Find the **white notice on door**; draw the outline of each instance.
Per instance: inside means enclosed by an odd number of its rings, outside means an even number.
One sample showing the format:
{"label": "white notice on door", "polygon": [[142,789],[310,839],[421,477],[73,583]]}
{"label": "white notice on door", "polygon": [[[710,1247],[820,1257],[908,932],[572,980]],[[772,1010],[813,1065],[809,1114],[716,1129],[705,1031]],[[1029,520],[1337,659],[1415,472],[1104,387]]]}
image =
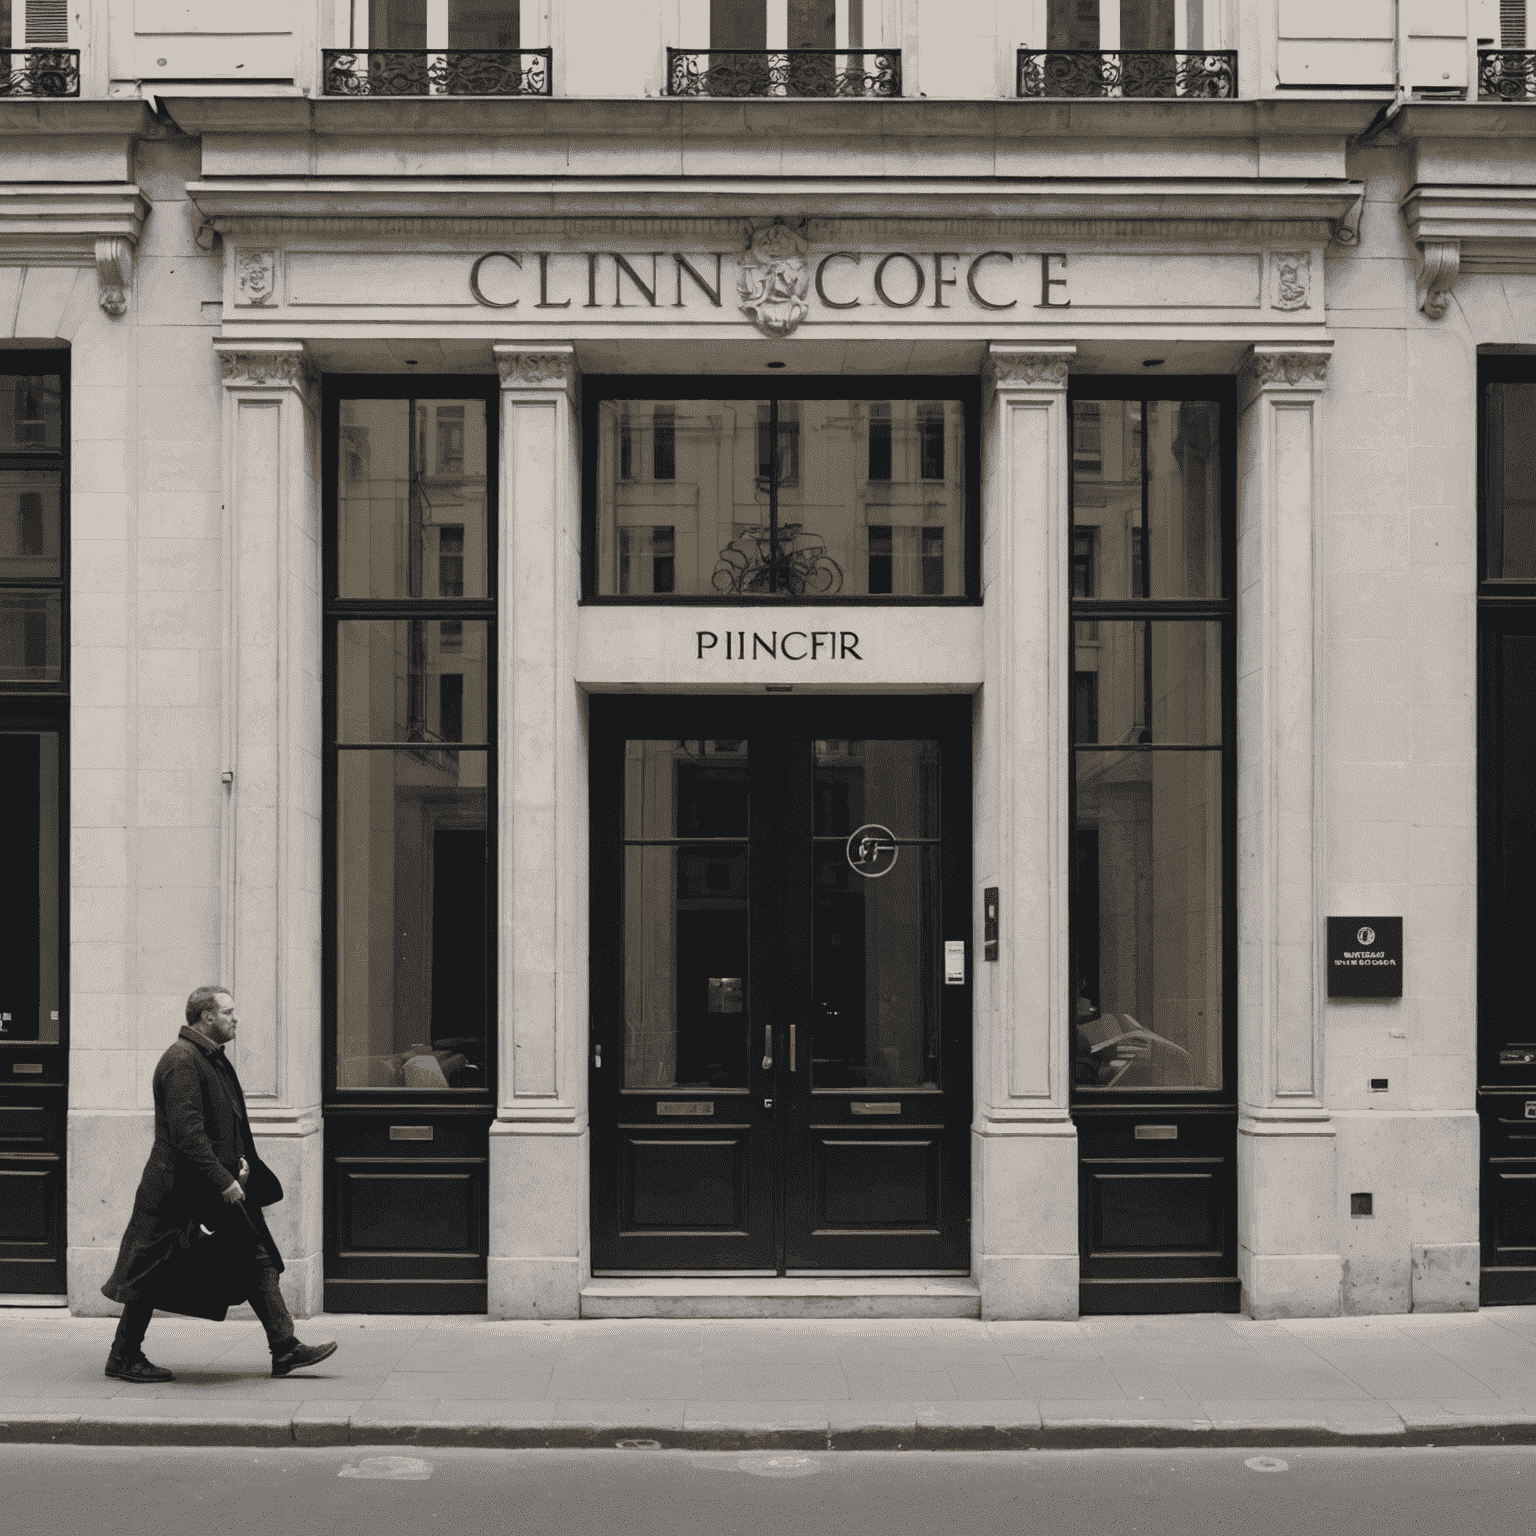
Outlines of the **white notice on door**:
{"label": "white notice on door", "polygon": [[945,941],[945,983],[951,985],[965,985],[965,941]]}

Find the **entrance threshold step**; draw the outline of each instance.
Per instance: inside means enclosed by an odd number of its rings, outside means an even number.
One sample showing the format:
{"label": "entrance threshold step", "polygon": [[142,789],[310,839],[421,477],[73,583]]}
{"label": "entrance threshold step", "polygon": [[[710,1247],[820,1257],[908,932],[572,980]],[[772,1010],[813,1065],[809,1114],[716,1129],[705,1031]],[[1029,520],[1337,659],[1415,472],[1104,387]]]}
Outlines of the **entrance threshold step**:
{"label": "entrance threshold step", "polygon": [[596,1278],[581,1291],[581,1316],[591,1318],[967,1318],[980,1317],[980,1292],[973,1279],[960,1277],[858,1277]]}

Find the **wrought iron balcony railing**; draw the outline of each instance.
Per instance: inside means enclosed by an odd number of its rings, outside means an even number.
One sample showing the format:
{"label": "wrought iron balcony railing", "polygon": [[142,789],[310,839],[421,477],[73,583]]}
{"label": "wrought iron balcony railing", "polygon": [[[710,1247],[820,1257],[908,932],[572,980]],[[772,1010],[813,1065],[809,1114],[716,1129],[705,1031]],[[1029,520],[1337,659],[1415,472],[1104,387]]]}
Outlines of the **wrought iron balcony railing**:
{"label": "wrought iron balcony railing", "polygon": [[78,97],[80,93],[80,50],[48,48],[50,49],[0,50],[0,96],[37,98]]}
{"label": "wrought iron balcony railing", "polygon": [[715,97],[880,98],[899,97],[902,93],[900,49],[686,50],[667,48],[667,94],[676,97]]}
{"label": "wrought iron balcony railing", "polygon": [[550,96],[552,52],[551,48],[514,50],[441,50],[359,49],[323,51],[323,94],[330,96]]}
{"label": "wrought iron balcony railing", "polygon": [[1536,50],[1480,50],[1478,54],[1478,95],[1480,100],[1511,101],[1536,101]]}
{"label": "wrought iron balcony railing", "polygon": [[1111,98],[1233,99],[1238,93],[1237,56],[1236,51],[1020,50],[1017,59],[1017,96],[1032,98]]}

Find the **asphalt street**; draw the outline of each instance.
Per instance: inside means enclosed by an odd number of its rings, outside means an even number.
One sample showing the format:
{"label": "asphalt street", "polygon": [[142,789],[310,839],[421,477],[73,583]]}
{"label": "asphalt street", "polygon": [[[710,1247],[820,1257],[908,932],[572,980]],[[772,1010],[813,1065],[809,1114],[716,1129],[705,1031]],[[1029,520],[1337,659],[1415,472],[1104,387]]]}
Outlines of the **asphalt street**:
{"label": "asphalt street", "polygon": [[170,1536],[310,1536],[409,1536],[513,1532],[521,1536],[749,1536],[828,1530],[840,1536],[898,1536],[902,1533],[1158,1536],[1291,1536],[1298,1531],[1404,1536],[1468,1529],[1482,1536],[1529,1536],[1536,1483],[1536,1448],[1322,1449],[924,1453],[793,1452],[695,1453],[644,1448],[576,1451],[435,1450],[399,1447],[279,1450],[102,1448],[15,1445],[0,1447],[0,1533],[99,1536],[104,1530]]}

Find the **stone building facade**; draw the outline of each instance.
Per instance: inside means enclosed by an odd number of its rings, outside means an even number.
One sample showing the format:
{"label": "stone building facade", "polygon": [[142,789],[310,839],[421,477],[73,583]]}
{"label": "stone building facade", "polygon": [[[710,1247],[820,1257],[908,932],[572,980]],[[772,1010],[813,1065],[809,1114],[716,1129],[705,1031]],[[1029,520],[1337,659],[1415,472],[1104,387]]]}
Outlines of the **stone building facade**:
{"label": "stone building facade", "polygon": [[1522,707],[1536,604],[1536,69],[1517,6],[1230,0],[861,0],[652,4],[290,0],[258,34],[227,5],[83,0],[65,19],[15,0],[0,142],[0,694],[13,952],[0,1053],[0,1285],[96,1314],[152,1128],[151,1074],[194,985],[227,982],[244,1019],[235,1052],[259,1139],[288,1196],[270,1215],[295,1311],[472,1311],[503,1317],[750,1313],[1037,1317],[1242,1308],[1259,1317],[1460,1309],[1536,1297],[1536,1051],[1519,1004],[1531,815]]}

